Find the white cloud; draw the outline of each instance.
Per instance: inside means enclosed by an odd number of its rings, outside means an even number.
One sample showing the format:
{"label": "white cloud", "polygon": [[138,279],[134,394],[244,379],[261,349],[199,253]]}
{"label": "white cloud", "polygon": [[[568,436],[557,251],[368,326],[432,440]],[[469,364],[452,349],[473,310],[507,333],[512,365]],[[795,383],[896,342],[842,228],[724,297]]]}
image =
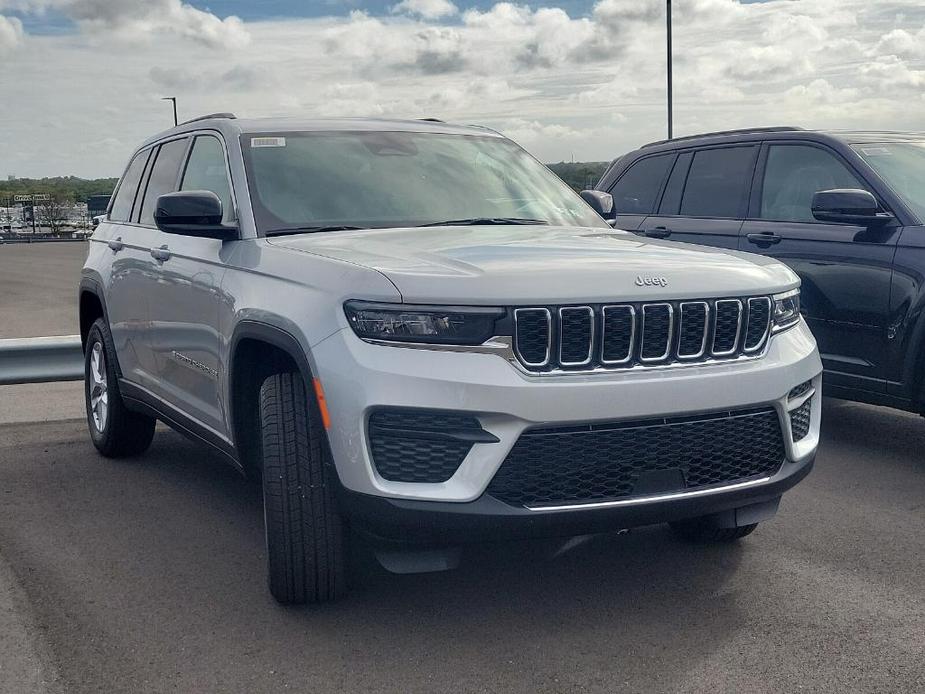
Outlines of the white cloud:
{"label": "white cloud", "polygon": [[[485,124],[511,134],[543,160],[607,160],[646,141],[665,137],[664,0],[599,0],[585,16],[570,15],[553,0],[530,4],[501,2],[471,10],[472,0],[452,0],[458,11],[437,18],[390,0],[396,11],[379,17],[356,11],[348,17],[254,22],[225,19],[177,0],[0,0],[0,10],[55,10],[73,18],[83,32],[28,36],[29,50],[9,50],[26,39],[18,22],[0,20],[0,51],[4,50],[0,92],[18,94],[0,110],[0,173],[110,175],[120,171],[133,145],[172,122],[170,107],[158,97],[176,93],[181,118],[221,110],[250,116],[283,115],[426,117]],[[827,127],[918,129],[920,117],[909,101],[920,104],[925,85],[925,15],[918,0],[837,0],[742,2],[738,0],[687,0],[674,4],[675,131],[682,135],[710,129],[782,124]]]}
{"label": "white cloud", "polygon": [[908,59],[925,59],[925,25],[914,33],[903,29],[895,29],[883,35],[872,51],[873,55],[894,55]]}
{"label": "white cloud", "polygon": [[22,43],[24,34],[21,21],[15,17],[7,17],[0,14],[0,56],[10,53]]}
{"label": "white cloud", "polygon": [[[211,12],[198,9],[181,0],[6,0],[7,5],[22,12],[41,14],[49,10],[61,11],[88,33],[98,32],[130,41],[141,41],[148,42],[153,34],[167,34],[179,36],[212,48],[238,48],[248,45],[250,37],[243,23],[236,15],[221,19]],[[0,0],[0,10],[4,1]]]}
{"label": "white cloud", "polygon": [[458,14],[458,9],[456,5],[448,0],[402,0],[391,8],[392,13],[402,13],[416,15],[428,20],[434,20]]}

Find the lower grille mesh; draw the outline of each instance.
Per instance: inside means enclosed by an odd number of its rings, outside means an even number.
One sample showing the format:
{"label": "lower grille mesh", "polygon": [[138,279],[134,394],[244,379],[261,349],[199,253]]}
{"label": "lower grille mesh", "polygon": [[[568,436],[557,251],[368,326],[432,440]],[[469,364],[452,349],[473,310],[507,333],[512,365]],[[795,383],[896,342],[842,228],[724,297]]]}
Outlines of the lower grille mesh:
{"label": "lower grille mesh", "polygon": [[810,397],[798,408],[790,412],[790,418],[792,435],[794,442],[802,440],[809,433],[811,419],[812,397]]}
{"label": "lower grille mesh", "polygon": [[779,418],[773,409],[711,415],[693,418],[536,429],[525,432],[516,443],[486,490],[492,496],[514,506],[528,506],[607,501],[734,483],[772,475],[780,468],[785,456]]}
{"label": "lower grille mesh", "polygon": [[369,440],[371,456],[377,471],[382,478],[390,481],[424,483],[441,483],[451,478],[472,447],[471,441],[453,439],[445,436],[447,431],[482,431],[478,420],[469,416],[436,411],[412,411],[401,409],[387,409],[373,413],[369,420]]}

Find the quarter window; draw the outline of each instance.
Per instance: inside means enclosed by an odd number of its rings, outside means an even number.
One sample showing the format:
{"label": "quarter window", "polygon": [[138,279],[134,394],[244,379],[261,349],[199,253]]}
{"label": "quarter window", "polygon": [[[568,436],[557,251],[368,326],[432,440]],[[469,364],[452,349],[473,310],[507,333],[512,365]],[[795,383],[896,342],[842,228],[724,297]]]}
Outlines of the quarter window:
{"label": "quarter window", "polygon": [[773,145],[769,147],[762,188],[760,218],[770,220],[784,221],[815,222],[811,208],[813,195],[819,191],[843,188],[853,189],[866,188],[850,170],[832,154],[820,148],[803,145]]}
{"label": "quarter window", "polygon": [[614,199],[614,209],[617,214],[648,214],[653,212],[658,194],[674,156],[673,153],[659,156],[647,157],[634,163],[620,178],[610,191]]}
{"label": "quarter window", "polygon": [[143,225],[154,226],[154,211],[157,198],[161,195],[175,191],[180,166],[187,147],[187,138],[166,142],[160,147],[149,178],[139,221]]}
{"label": "quarter window", "polygon": [[234,218],[234,213],[224,151],[221,143],[215,136],[199,136],[195,140],[183,177],[180,190],[204,190],[214,192],[222,201],[223,221],[228,221]]}
{"label": "quarter window", "polygon": [[150,151],[146,149],[138,153],[132,160],[123,177],[110,210],[109,219],[115,221],[126,222],[130,220],[133,206],[137,191]]}
{"label": "quarter window", "polygon": [[680,214],[684,216],[724,218],[732,218],[743,217],[752,171],[754,152],[755,147],[731,147],[698,151],[695,155],[688,176],[681,203]]}

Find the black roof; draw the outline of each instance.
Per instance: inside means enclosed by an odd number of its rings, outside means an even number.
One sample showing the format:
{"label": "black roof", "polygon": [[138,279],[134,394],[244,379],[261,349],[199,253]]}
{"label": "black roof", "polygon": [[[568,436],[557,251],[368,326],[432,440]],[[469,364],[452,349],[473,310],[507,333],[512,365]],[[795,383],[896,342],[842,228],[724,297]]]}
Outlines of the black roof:
{"label": "black roof", "polygon": [[850,144],[896,142],[921,139],[925,137],[924,132],[835,130],[810,130],[795,126],[771,126],[710,132],[674,138],[670,140],[660,140],[642,145],[639,149],[659,149],[666,150],[700,144],[734,142],[752,140],[758,135],[763,139],[786,139],[795,135],[808,139],[835,139]]}

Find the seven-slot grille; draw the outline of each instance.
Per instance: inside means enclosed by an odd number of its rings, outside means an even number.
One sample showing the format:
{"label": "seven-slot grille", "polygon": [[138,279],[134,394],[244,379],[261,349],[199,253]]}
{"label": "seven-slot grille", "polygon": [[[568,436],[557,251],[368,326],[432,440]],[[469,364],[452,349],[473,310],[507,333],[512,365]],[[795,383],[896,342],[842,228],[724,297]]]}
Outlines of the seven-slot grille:
{"label": "seven-slot grille", "polygon": [[515,351],[522,364],[529,370],[542,372],[559,369],[578,370],[703,361],[757,354],[765,347],[770,331],[772,308],[770,297],[759,297],[620,304],[517,308],[514,312],[515,324]]}

